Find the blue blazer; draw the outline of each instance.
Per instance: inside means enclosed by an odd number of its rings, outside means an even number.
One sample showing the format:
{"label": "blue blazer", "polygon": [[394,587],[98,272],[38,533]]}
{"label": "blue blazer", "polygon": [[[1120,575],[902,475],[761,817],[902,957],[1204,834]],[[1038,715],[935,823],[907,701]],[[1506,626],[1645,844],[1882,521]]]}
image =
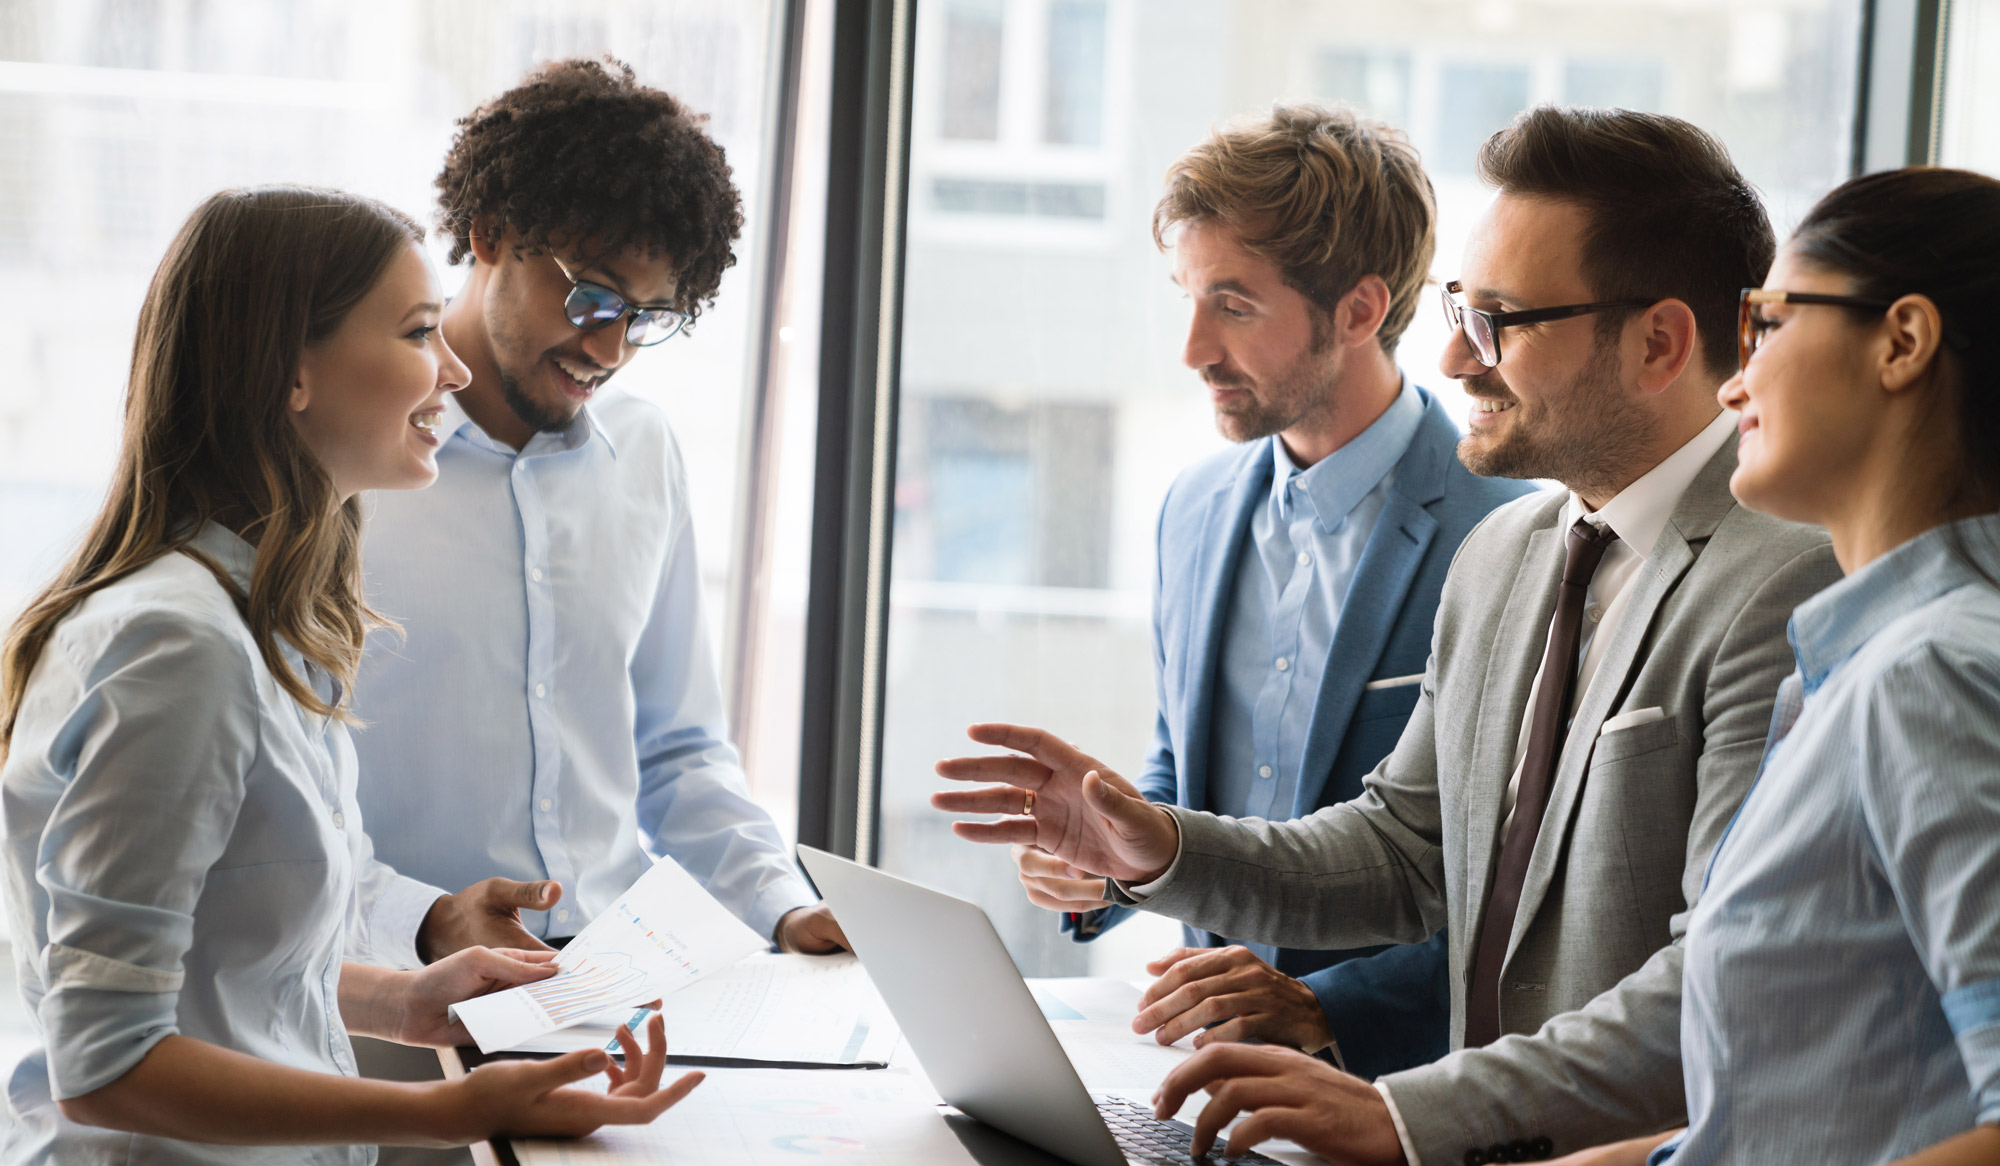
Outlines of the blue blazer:
{"label": "blue blazer", "polygon": [[[1292,817],[1361,796],[1363,777],[1391,752],[1416,705],[1444,578],[1462,540],[1491,510],[1534,489],[1528,482],[1480,478],[1464,468],[1455,455],[1460,433],[1431,394],[1419,388],[1425,407],[1417,432],[1396,468],[1388,498],[1362,554],[1344,602],[1313,713]],[[1151,751],[1136,783],[1149,799],[1206,811],[1213,695],[1238,558],[1247,549],[1253,512],[1269,495],[1272,461],[1265,441],[1226,450],[1183,472],[1168,493],[1159,518],[1153,629],[1159,711]],[[1449,1052],[1450,1000],[1443,932],[1422,944],[1321,952],[1245,944],[1262,959],[1313,988],[1348,1069],[1367,1079],[1429,1062]],[[1128,912],[1116,907],[1095,913],[1085,929],[1063,924],[1080,941],[1114,924]],[[1191,946],[1227,945],[1229,938],[1189,929]]]}

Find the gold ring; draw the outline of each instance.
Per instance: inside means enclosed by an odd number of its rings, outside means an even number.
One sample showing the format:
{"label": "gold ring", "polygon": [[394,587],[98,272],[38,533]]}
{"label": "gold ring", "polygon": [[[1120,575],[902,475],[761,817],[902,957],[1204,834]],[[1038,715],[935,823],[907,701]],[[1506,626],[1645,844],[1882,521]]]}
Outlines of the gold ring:
{"label": "gold ring", "polygon": [[1024,803],[1021,814],[1032,816],[1035,804],[1036,796],[1033,790],[1024,791]]}

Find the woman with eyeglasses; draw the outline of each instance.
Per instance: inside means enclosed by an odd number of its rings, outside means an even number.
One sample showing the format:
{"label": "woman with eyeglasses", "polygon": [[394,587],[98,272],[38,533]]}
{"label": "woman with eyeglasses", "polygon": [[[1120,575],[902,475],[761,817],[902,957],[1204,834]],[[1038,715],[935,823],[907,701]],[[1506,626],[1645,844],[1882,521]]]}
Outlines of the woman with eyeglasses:
{"label": "woman with eyeglasses", "polygon": [[1763,288],[1742,293],[1741,370],[1718,394],[1740,416],[1741,446],[1731,489],[1746,506],[1827,528],[1847,578],[1796,609],[1789,630],[1799,669],[1782,685],[1761,775],[1714,855],[1685,940],[1682,1046],[1690,1128],[1572,1156],[1576,1163],[1925,1163],[2000,1161],[2000,585],[2000,335],[1990,316],[2000,297],[2000,182],[1961,170],[1911,169],[1854,179],[1815,205],[1775,262]]}
{"label": "woman with eyeglasses", "polygon": [[[468,376],[437,330],[442,300],[412,220],[376,202],[335,191],[283,187],[219,193],[196,210],[170,247],[146,295],[134,348],[123,443],[108,498],[72,559],[15,623],[0,655],[0,789],[6,904],[22,992],[42,1040],[7,1080],[0,1163],[369,1163],[377,1143],[461,1145],[499,1132],[581,1134],[609,1122],[648,1122],[691,1090],[697,1073],[661,1089],[665,1041],[656,1017],[644,1052],[624,1030],[625,1066],[592,1049],[549,1062],[484,1067],[455,1082],[410,1086],[356,1078],[349,1031],[420,1045],[466,1043],[446,1008],[461,999],[552,975],[548,954],[471,948],[411,974],[342,961],[370,851],[357,810],[346,698],[372,614],[361,598],[359,491],[425,487],[434,477],[442,403]],[[609,1090],[563,1088],[603,1071]]]}

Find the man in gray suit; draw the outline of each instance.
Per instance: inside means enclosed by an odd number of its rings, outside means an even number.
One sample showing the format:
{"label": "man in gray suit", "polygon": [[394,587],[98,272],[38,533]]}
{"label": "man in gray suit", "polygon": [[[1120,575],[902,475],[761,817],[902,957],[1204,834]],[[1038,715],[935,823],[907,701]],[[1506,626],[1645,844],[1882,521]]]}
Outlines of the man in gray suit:
{"label": "man in gray suit", "polygon": [[[1439,1166],[1534,1159],[1673,1126],[1684,1117],[1678,1038],[1682,934],[1710,854],[1757,772],[1777,684],[1792,666],[1784,627],[1793,607],[1839,576],[1823,533],[1738,508],[1729,492],[1737,432],[1714,392],[1735,371],[1735,293],[1760,281],[1775,249],[1764,211],[1717,141],[1678,119],[1620,111],[1536,108],[1481,148],[1480,173],[1500,191],[1468,243],[1461,280],[1447,285],[1447,309],[1458,326],[1441,365],[1476,401],[1460,460],[1482,475],[1555,478],[1570,489],[1504,505],[1465,540],[1444,587],[1429,665],[1407,730],[1355,799],[1291,823],[1228,819],[1149,803],[1099,762],[1040,729],[975,725],[973,739],[1027,754],[940,762],[943,776],[1007,784],[933,795],[939,809],[1018,816],[955,828],[975,841],[1034,843],[1095,878],[1048,878],[1036,889],[1051,899],[1113,899],[1258,942],[1320,947],[1415,941],[1445,927],[1451,956],[1453,1054],[1369,1084],[1304,1054],[1273,1046],[1211,1044],[1169,1075],[1158,1102],[1170,1114],[1197,1088],[1211,1092],[1194,1148],[1241,1112],[1228,1152],[1282,1136],[1338,1161]],[[1177,1002],[1204,1025],[1230,1016],[1227,996]]]}

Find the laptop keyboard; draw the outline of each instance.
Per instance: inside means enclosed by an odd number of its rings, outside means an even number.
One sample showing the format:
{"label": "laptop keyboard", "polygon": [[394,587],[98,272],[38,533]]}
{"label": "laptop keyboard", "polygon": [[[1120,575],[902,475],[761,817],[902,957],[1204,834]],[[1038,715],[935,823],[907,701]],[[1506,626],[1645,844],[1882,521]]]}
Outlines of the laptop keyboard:
{"label": "laptop keyboard", "polygon": [[1121,1097],[1099,1096],[1093,1098],[1101,1115],[1129,1162],[1149,1166],[1187,1166],[1191,1162],[1215,1163],[1221,1166],[1233,1163],[1277,1165],[1275,1160],[1254,1151],[1236,1158],[1220,1157],[1223,1142],[1219,1140],[1208,1156],[1195,1160],[1190,1153],[1193,1129],[1180,1123],[1156,1118],[1151,1109]]}

